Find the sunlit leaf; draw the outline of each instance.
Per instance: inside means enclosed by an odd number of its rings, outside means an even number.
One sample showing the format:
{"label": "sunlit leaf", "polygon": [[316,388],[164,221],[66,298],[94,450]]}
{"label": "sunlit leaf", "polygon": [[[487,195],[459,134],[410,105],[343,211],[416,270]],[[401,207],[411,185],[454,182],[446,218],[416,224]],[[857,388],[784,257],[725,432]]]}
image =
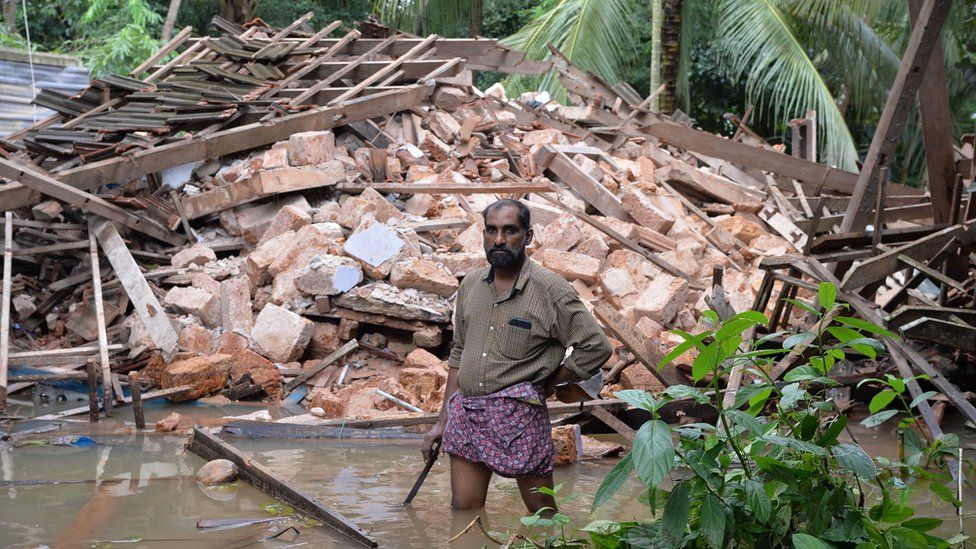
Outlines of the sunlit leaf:
{"label": "sunlit leaf", "polygon": [[672,440],[670,427],[661,420],[652,420],[642,425],[635,435],[633,445],[634,466],[640,479],[649,487],[653,488],[663,480],[674,464],[674,448]]}
{"label": "sunlit leaf", "polygon": [[872,398],[869,404],[869,411],[873,414],[878,412],[884,409],[896,398],[897,394],[893,391],[889,389],[884,389]]}
{"label": "sunlit leaf", "polygon": [[821,307],[823,307],[825,311],[829,311],[834,305],[836,300],[837,290],[836,286],[828,282],[820,282],[818,289],[818,301]]}
{"label": "sunlit leaf", "polygon": [[870,416],[861,421],[861,425],[869,428],[878,426],[897,414],[899,410],[886,410]]}
{"label": "sunlit leaf", "polygon": [[634,469],[633,458],[633,451],[615,465],[603,480],[596,493],[591,508],[591,512],[596,510],[605,503],[615,494],[620,490],[630,476]]}
{"label": "sunlit leaf", "polygon": [[856,444],[850,443],[843,443],[832,448],[832,453],[842,467],[854,474],[859,478],[863,480],[872,480],[877,477],[878,471],[876,466],[871,458],[861,447]]}

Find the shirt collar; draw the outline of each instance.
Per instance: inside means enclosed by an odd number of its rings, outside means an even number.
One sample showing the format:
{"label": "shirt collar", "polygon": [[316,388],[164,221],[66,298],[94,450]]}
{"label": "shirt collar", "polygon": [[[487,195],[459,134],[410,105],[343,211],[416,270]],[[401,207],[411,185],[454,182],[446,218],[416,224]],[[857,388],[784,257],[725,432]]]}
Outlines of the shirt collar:
{"label": "shirt collar", "polygon": [[[529,257],[526,257],[516,279],[512,292],[521,292],[524,288],[530,276],[533,262]],[[494,267],[490,267],[488,272],[484,279],[485,282],[492,283],[494,278]]]}

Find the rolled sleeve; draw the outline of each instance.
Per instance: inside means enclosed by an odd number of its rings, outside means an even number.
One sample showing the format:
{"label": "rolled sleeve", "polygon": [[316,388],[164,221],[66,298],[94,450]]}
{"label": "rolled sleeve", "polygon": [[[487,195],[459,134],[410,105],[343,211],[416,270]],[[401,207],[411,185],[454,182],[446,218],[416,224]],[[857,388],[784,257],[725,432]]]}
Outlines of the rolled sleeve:
{"label": "rolled sleeve", "polygon": [[600,325],[577,296],[572,293],[560,299],[556,308],[555,337],[567,348],[572,347],[572,353],[563,361],[562,365],[573,372],[582,379],[587,379],[596,374],[611,355],[612,348]]}

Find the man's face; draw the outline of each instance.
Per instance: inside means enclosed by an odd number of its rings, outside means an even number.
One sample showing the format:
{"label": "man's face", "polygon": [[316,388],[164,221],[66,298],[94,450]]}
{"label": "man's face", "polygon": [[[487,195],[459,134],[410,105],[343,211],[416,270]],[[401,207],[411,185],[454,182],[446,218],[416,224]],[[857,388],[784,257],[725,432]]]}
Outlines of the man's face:
{"label": "man's face", "polygon": [[484,243],[487,260],[492,267],[505,269],[520,262],[525,256],[525,248],[532,238],[532,230],[521,226],[518,207],[505,205],[493,209],[485,216]]}

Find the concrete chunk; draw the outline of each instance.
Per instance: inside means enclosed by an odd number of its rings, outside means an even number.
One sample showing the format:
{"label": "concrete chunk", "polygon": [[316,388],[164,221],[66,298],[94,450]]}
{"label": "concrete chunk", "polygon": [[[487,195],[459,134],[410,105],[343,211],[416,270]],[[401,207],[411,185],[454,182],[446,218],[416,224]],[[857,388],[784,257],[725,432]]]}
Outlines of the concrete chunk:
{"label": "concrete chunk", "polygon": [[276,305],[268,303],[258,316],[251,333],[252,343],[256,346],[256,350],[263,355],[278,362],[288,362],[296,360],[301,357],[312,336],[314,325],[310,320]]}
{"label": "concrete chunk", "polygon": [[286,205],[280,209],[262,235],[258,243],[259,247],[264,242],[279,235],[289,231],[297,231],[301,228],[311,223],[312,219],[310,214],[304,210],[294,206]]}
{"label": "concrete chunk", "polygon": [[397,255],[404,246],[404,241],[392,230],[377,222],[369,223],[365,228],[351,235],[344,245],[343,250],[346,254],[359,260],[375,268]]}
{"label": "concrete chunk", "polygon": [[456,276],[441,264],[429,260],[412,258],[404,261],[400,261],[395,264],[391,272],[390,282],[395,286],[406,289],[412,288],[433,293],[445,297],[449,297],[457,291],[459,285]]}
{"label": "concrete chunk", "polygon": [[289,163],[293,166],[315,165],[329,161],[333,159],[335,146],[335,139],[333,131],[313,131],[297,133],[290,136],[287,147]]}
{"label": "concrete chunk", "polygon": [[303,274],[295,279],[295,287],[300,291],[309,295],[335,295],[347,291],[358,284],[363,280],[363,273],[360,264],[354,259],[327,254],[314,256]]}
{"label": "concrete chunk", "polygon": [[218,326],[220,322],[220,301],[211,293],[197,288],[189,287],[172,287],[163,299],[163,306],[174,310],[179,313],[193,315],[201,319],[207,326],[214,327]]}
{"label": "concrete chunk", "polygon": [[688,297],[688,283],[685,279],[670,276],[662,273],[655,277],[628,309],[635,322],[644,316],[650,317],[663,325],[668,326],[677,313],[684,305]]}
{"label": "concrete chunk", "polygon": [[226,332],[235,332],[245,335],[249,334],[253,325],[253,317],[250,293],[250,285],[248,279],[243,277],[233,277],[220,282],[219,288],[221,308],[221,324]]}
{"label": "concrete chunk", "polygon": [[201,244],[195,244],[176,253],[171,260],[171,265],[175,268],[183,268],[192,265],[204,265],[209,262],[216,260],[215,252],[211,249]]}
{"label": "concrete chunk", "polygon": [[160,384],[163,389],[187,384],[193,386],[190,390],[184,393],[172,395],[168,397],[171,401],[178,402],[196,399],[223,389],[229,377],[232,361],[232,356],[223,354],[213,354],[176,361],[164,367],[160,376]]}
{"label": "concrete chunk", "polygon": [[643,191],[636,189],[627,189],[620,194],[622,208],[641,225],[663,234],[667,234],[675,222],[675,218],[667,212],[658,207]]}
{"label": "concrete chunk", "polygon": [[596,282],[601,262],[592,257],[575,253],[549,249],[543,249],[533,255],[534,259],[547,268],[569,280],[580,280],[588,285]]}

